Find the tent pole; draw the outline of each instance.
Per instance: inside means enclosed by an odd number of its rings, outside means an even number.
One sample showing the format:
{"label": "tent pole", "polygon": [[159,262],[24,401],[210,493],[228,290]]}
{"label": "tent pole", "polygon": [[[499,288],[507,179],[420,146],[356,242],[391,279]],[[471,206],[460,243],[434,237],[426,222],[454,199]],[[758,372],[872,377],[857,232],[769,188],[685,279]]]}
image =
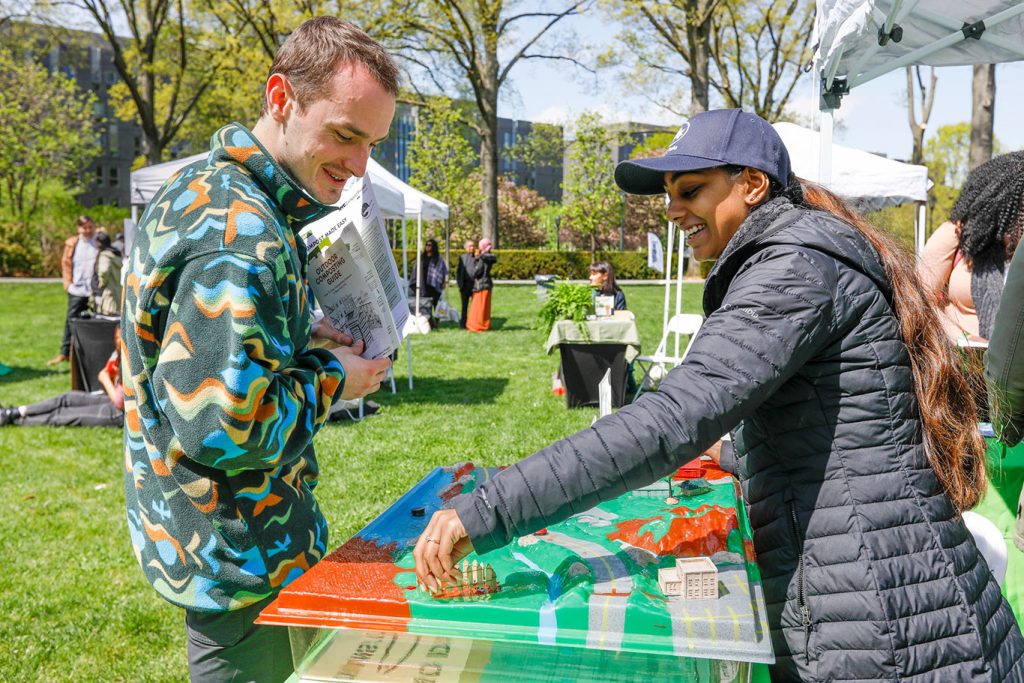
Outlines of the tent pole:
{"label": "tent pole", "polygon": [[927,203],[922,201],[916,202],[915,221],[915,252],[919,258],[923,252],[925,241],[925,234],[927,213]]}
{"label": "tent pole", "polygon": [[821,116],[819,138],[818,183],[829,190],[831,184],[834,113],[834,109],[822,109],[820,112]]}
{"label": "tent pole", "polygon": [[415,309],[417,317],[420,313],[420,299],[423,280],[422,265],[420,256],[422,252],[422,211],[417,217],[417,227],[416,260],[417,281],[416,286]]}
{"label": "tent pole", "polygon": [[[678,244],[678,251],[676,263],[677,272],[676,285],[676,293],[675,314],[681,314],[682,298],[683,270],[685,244],[685,240],[681,234]],[[678,334],[675,335],[675,357],[679,356],[680,339]]]}
{"label": "tent pole", "polygon": [[674,245],[674,234],[676,231],[673,223],[669,220],[668,225],[668,246],[665,252],[665,268],[664,270],[665,284],[663,322],[663,335],[667,327],[669,316],[669,304],[671,293],[671,287],[672,277],[671,264]]}
{"label": "tent pole", "polygon": [[407,249],[407,240],[406,219],[404,215],[401,220],[402,244],[402,273],[407,287],[409,280],[408,276]]}
{"label": "tent pole", "polygon": [[413,391],[413,379],[412,362],[411,339],[411,335],[406,337],[407,347],[407,356],[408,378],[409,391]]}

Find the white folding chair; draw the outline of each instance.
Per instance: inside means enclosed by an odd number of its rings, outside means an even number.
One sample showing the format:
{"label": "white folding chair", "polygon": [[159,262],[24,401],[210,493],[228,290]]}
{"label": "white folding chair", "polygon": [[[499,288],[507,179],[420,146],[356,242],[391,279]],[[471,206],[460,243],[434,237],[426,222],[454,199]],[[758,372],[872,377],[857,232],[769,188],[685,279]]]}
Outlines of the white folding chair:
{"label": "white folding chair", "polygon": [[[653,355],[640,355],[633,361],[645,369],[643,377],[639,383],[634,400],[638,397],[652,375],[655,368],[659,368],[663,377],[666,370],[676,367],[683,361],[703,322],[703,317],[698,314],[680,314],[674,315],[670,318],[657,348]],[[687,344],[680,353],[680,336],[688,336]],[[674,334],[674,342],[671,355],[668,350],[669,336]]]}

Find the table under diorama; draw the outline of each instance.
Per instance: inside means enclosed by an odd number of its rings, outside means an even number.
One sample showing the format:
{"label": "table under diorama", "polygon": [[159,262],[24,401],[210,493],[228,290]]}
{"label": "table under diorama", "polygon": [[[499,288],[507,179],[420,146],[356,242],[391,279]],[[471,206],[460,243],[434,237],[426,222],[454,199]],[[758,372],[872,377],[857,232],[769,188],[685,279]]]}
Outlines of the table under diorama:
{"label": "table under diorama", "polygon": [[[435,469],[372,523],[285,589],[260,616],[259,623],[289,626],[297,680],[502,682],[507,681],[653,681],[736,682],[749,680],[753,663],[773,663],[760,577],[753,550],[750,528],[734,478],[707,465],[687,479],[662,480],[645,489],[633,491],[485,555],[466,557],[462,582],[446,585],[440,596],[418,587],[411,550],[433,512],[498,471],[466,464]],[[688,587],[664,583],[692,562],[702,567],[706,595],[686,594]]]}

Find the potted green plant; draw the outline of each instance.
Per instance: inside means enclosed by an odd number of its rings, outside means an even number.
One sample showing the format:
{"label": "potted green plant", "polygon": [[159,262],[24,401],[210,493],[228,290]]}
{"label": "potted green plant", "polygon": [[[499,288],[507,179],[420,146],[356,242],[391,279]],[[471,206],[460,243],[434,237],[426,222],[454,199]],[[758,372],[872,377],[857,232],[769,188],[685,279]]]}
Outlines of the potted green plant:
{"label": "potted green plant", "polygon": [[[571,320],[578,323],[586,320],[587,316],[593,314],[593,289],[587,284],[557,283],[550,291],[545,302],[538,313],[537,327],[543,330],[544,334],[548,335],[557,321],[562,320]],[[580,325],[580,332],[587,338],[586,326]]]}

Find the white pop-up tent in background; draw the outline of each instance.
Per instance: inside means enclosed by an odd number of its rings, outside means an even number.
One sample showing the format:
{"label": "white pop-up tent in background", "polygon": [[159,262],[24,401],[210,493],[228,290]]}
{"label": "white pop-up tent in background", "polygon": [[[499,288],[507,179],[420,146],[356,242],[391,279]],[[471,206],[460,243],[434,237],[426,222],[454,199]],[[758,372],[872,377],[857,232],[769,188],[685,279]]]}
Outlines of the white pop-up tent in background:
{"label": "white pop-up tent in background", "polygon": [[[814,43],[818,46],[814,58],[815,73],[820,77],[821,143],[819,154],[819,177],[822,184],[831,187],[832,159],[833,112],[850,89],[897,69],[912,65],[950,66],[997,63],[1024,60],[1024,3],[1019,0],[818,0]],[[916,242],[919,253],[924,244],[924,202],[919,202]]]}
{"label": "white pop-up tent in background", "polygon": [[[448,218],[448,206],[403,182],[371,158],[368,162],[365,177],[369,178],[383,218],[402,220],[402,276],[408,281],[407,264],[406,219],[417,219],[417,255],[421,248],[423,220],[444,220]],[[208,152],[199,154],[139,169],[130,174],[130,189],[132,216],[131,229],[126,229],[125,240],[126,250],[130,249],[134,236],[133,230],[141,211],[173,173],[186,166],[207,157]],[[339,204],[361,188],[361,182],[348,182]],[[407,335],[407,358],[410,390],[413,386],[411,342]],[[420,311],[418,298],[420,289],[418,286],[416,312]]]}

